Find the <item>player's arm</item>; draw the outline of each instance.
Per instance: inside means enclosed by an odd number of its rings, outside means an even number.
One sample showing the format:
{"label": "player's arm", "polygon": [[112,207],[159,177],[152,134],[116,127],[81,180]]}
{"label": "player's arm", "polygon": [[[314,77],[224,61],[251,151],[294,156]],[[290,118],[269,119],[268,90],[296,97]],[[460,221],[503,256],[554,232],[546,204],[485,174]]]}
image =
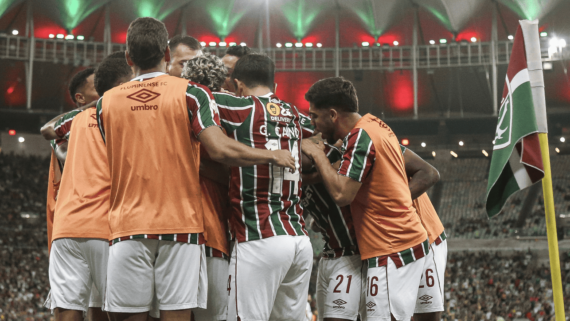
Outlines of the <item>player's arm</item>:
{"label": "player's arm", "polygon": [[63,163],[65,163],[66,158],[67,154],[68,146],[68,141],[66,140],[62,140],[64,141],[60,141],[56,142],[56,147],[54,148],[54,152],[57,159]]}
{"label": "player's arm", "polygon": [[439,172],[435,168],[409,149],[404,149],[403,153],[405,164],[406,175],[410,178],[409,185],[410,190],[413,200],[420,196],[439,181],[440,177]]}
{"label": "player's arm", "polygon": [[71,112],[67,112],[59,115],[55,117],[45,124],[40,130],[41,135],[47,140],[60,139],[61,137],[56,132],[55,127],[56,123],[66,116],[67,114],[79,111],[82,111],[88,108],[93,107],[96,105],[96,101],[93,102],[85,106],[80,107],[73,110]]}

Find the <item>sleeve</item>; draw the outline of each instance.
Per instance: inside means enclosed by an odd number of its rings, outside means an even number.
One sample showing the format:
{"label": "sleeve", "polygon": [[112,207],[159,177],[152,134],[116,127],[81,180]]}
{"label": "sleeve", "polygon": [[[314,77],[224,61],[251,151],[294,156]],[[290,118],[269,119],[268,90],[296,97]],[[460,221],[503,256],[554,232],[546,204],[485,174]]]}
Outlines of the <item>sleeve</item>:
{"label": "sleeve", "polygon": [[245,97],[239,97],[226,93],[213,93],[219,112],[221,125],[228,133],[232,132],[243,124],[243,123],[250,115],[255,108],[255,102],[251,96]]}
{"label": "sleeve", "polygon": [[104,142],[106,143],[104,126],[103,122],[102,105],[102,101],[103,97],[101,97],[98,101],[96,106],[96,110],[97,120],[98,126]]}
{"label": "sleeve", "polygon": [[369,135],[362,128],[355,128],[346,137],[342,148],[343,154],[343,158],[339,169],[338,174],[346,176],[359,182],[362,182],[367,176],[374,165],[375,157],[375,147]]}
{"label": "sleeve", "polygon": [[62,117],[55,123],[54,128],[56,135],[63,139],[64,139],[68,140],[73,120],[81,111],[75,110],[72,111],[67,113]]}
{"label": "sleeve", "polygon": [[56,140],[50,140],[50,144],[54,152],[58,149],[58,147],[67,142],[69,141],[66,139],[58,139]]}
{"label": "sleeve", "polygon": [[407,148],[404,146],[400,144],[400,148],[401,148],[402,155],[404,155]]}
{"label": "sleeve", "polygon": [[189,82],[186,95],[187,106],[191,124],[191,128],[195,136],[199,137],[200,133],[207,128],[213,126],[220,126],[218,109],[216,105],[211,92],[207,87],[191,82]]}
{"label": "sleeve", "polygon": [[314,126],[311,125],[311,121],[310,117],[305,115],[300,112],[299,113],[300,118],[299,122],[301,126],[302,134],[302,138],[307,138],[313,136],[314,132]]}

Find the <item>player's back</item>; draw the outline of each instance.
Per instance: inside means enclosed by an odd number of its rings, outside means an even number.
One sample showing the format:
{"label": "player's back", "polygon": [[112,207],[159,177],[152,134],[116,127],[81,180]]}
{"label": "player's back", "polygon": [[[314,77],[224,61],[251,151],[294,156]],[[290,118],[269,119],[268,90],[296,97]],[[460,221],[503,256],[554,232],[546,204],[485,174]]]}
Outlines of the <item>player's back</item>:
{"label": "player's back", "polygon": [[306,235],[300,202],[301,188],[299,169],[299,157],[301,150],[302,129],[300,125],[300,114],[295,107],[279,99],[275,95],[255,97],[236,97],[230,94],[213,93],[219,108],[221,122],[230,137],[251,147],[272,150],[284,149],[290,150],[297,163],[297,169],[293,174],[287,169],[272,165],[261,165],[246,167],[231,167],[230,196],[232,211],[231,224],[238,241],[256,240],[278,235]]}
{"label": "player's back", "polygon": [[[110,224],[112,231],[112,238],[140,234],[158,234],[199,233],[203,231],[201,197],[198,172],[199,164],[199,143],[192,134],[187,99],[198,99],[192,94],[192,90],[206,92],[198,86],[191,85],[185,80],[160,73],[159,75],[148,74],[146,79],[142,77],[116,87],[106,93],[98,104],[103,109],[100,113],[100,126],[106,142],[112,183],[111,192]],[[193,121],[200,121],[200,117],[193,117]]]}

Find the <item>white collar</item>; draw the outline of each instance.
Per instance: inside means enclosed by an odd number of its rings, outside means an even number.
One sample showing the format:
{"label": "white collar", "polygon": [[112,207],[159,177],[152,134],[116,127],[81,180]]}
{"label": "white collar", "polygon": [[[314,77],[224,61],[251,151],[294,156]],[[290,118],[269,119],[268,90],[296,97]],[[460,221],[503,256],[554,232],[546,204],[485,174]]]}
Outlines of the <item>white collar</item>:
{"label": "white collar", "polygon": [[269,98],[273,95],[275,95],[271,92],[268,93],[264,95],[260,96],[257,97]]}
{"label": "white collar", "polygon": [[148,79],[157,77],[163,75],[167,74],[163,72],[150,72],[152,73],[148,73],[140,75],[139,76],[132,79],[131,81],[143,81],[143,79]]}

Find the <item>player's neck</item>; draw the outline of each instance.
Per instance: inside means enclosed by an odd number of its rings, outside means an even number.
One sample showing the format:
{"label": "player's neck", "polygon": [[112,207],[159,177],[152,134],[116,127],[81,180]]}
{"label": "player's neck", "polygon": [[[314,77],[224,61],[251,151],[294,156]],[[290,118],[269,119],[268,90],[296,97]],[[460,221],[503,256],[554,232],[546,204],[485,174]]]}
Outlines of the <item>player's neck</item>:
{"label": "player's neck", "polygon": [[139,67],[135,65],[133,68],[135,78],[145,74],[156,72],[159,72],[166,73],[166,63],[162,60],[158,65],[153,68],[144,70]]}
{"label": "player's neck", "polygon": [[339,118],[340,122],[339,123],[339,132],[341,136],[339,139],[344,139],[348,134],[356,125],[361,118],[362,117],[360,114],[356,113],[345,113],[347,114],[343,117]]}
{"label": "player's neck", "polygon": [[271,93],[271,89],[269,87],[261,86],[257,86],[253,88],[245,88],[242,93],[243,96],[263,96],[268,94]]}

